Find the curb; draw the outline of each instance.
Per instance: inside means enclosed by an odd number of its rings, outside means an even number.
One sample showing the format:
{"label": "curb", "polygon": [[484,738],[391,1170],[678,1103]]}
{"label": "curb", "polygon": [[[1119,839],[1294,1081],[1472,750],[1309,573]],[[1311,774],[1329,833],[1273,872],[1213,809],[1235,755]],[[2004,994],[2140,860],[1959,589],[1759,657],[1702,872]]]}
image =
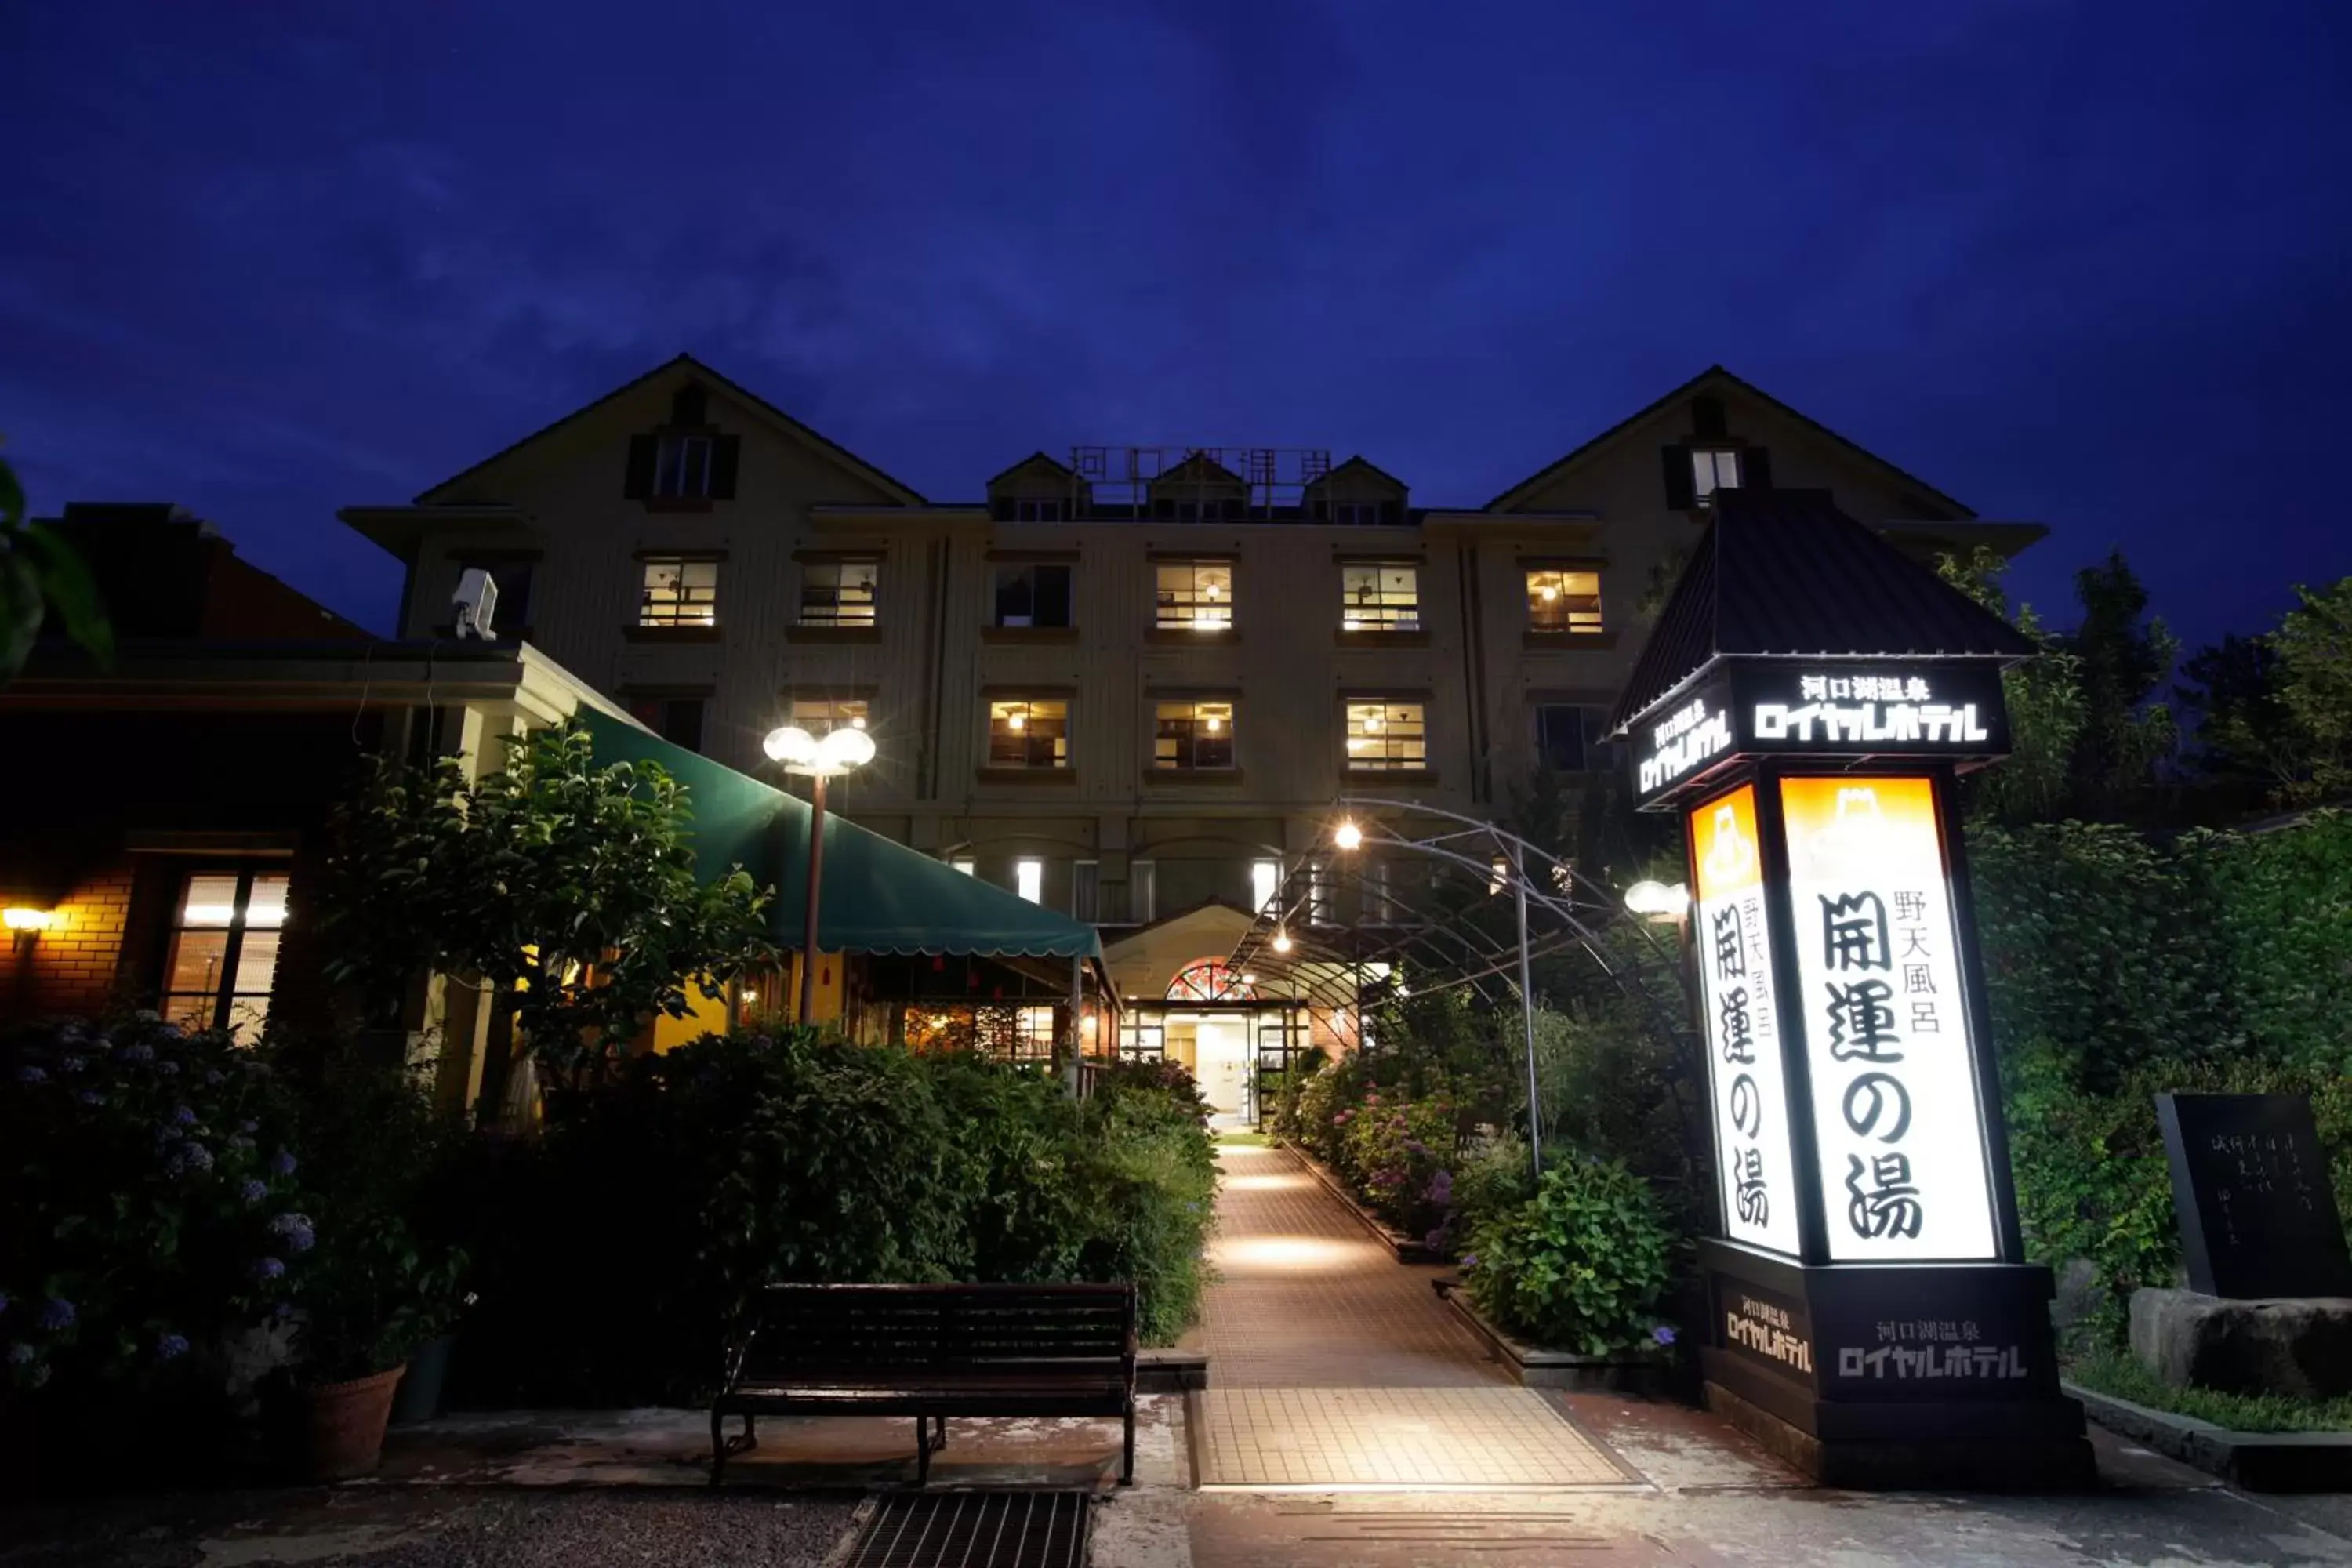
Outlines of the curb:
{"label": "curb", "polygon": [[2189,1416],[2153,1408],[2062,1380],[2063,1392],[2082,1403],[2087,1415],[2100,1425],[2175,1459],[2251,1491],[2315,1492],[2352,1490],[2352,1432],[2239,1432]]}
{"label": "curb", "polygon": [[1406,1264],[1450,1264],[1454,1259],[1394,1229],[1365,1207],[1337,1176],[1300,1146],[1286,1140],[1278,1140],[1276,1145],[1295,1156],[1324,1188],[1339,1200],[1360,1223],[1391,1252],[1396,1262]]}
{"label": "curb", "polygon": [[1204,1351],[1168,1348],[1142,1348],[1137,1354],[1136,1389],[1138,1394],[1185,1394],[1210,1386],[1210,1358]]}
{"label": "curb", "polygon": [[1439,1295],[1462,1321],[1479,1336],[1524,1387],[1581,1391],[1655,1394],[1667,1388],[1669,1370],[1650,1360],[1584,1355],[1528,1345],[1515,1339],[1479,1313],[1458,1287],[1445,1281],[1435,1281]]}

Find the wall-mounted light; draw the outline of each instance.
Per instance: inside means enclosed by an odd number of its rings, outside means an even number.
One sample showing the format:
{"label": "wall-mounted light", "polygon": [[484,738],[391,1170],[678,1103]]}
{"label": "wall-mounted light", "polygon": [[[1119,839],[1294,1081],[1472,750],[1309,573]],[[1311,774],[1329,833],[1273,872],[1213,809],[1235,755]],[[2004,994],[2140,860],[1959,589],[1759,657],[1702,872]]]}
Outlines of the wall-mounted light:
{"label": "wall-mounted light", "polygon": [[0,910],[0,923],[8,931],[20,933],[33,933],[50,929],[57,921],[57,911],[15,905]]}

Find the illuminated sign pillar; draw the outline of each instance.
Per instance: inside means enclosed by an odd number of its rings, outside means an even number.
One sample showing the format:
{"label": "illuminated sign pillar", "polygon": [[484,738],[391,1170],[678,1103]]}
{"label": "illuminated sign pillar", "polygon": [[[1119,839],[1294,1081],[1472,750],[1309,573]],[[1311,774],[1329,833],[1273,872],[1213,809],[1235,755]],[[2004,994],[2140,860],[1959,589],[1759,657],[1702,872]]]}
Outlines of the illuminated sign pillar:
{"label": "illuminated sign pillar", "polygon": [[1701,1242],[1711,1320],[1700,1349],[1709,1404],[1801,1468],[1835,1485],[2063,1486],[2088,1483],[2092,1464],[2079,1405],[2060,1392],[2050,1319],[2051,1271],[2023,1260],[1953,786],[1958,770],[2007,752],[1998,667],[1987,661],[1715,659],[1631,725],[1637,795],[1645,808],[1681,811],[1695,892],[1690,949],[1704,1020],[1722,1237]]}

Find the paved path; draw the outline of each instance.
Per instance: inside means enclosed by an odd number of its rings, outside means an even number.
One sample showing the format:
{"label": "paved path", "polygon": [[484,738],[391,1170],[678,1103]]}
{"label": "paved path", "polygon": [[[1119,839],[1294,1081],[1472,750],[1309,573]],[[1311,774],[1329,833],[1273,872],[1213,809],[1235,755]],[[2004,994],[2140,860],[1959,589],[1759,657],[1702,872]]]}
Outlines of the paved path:
{"label": "paved path", "polygon": [[1288,1152],[1224,1143],[1218,1232],[1210,1254],[1219,1277],[1207,1293],[1199,1341],[1211,1355],[1211,1389],[1197,1401],[1196,1458],[1202,1486],[1301,1486],[1544,1488],[1626,1485],[1632,1479],[1541,1397],[1517,1386],[1430,1288],[1442,1268],[1402,1266]]}

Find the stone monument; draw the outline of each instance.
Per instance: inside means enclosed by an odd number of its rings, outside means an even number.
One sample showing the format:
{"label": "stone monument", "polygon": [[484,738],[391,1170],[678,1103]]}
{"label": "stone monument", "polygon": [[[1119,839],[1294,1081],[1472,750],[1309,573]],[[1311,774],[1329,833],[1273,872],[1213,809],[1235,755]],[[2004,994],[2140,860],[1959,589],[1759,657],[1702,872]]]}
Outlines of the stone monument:
{"label": "stone monument", "polygon": [[2134,1355],[2168,1384],[2248,1394],[2274,1393],[2315,1399],[2352,1393],[2352,1262],[2308,1099],[2291,1095],[2168,1094],[2156,1097],[2181,1235],[2189,1289],[2138,1289],[2130,1302],[2130,1341]]}

